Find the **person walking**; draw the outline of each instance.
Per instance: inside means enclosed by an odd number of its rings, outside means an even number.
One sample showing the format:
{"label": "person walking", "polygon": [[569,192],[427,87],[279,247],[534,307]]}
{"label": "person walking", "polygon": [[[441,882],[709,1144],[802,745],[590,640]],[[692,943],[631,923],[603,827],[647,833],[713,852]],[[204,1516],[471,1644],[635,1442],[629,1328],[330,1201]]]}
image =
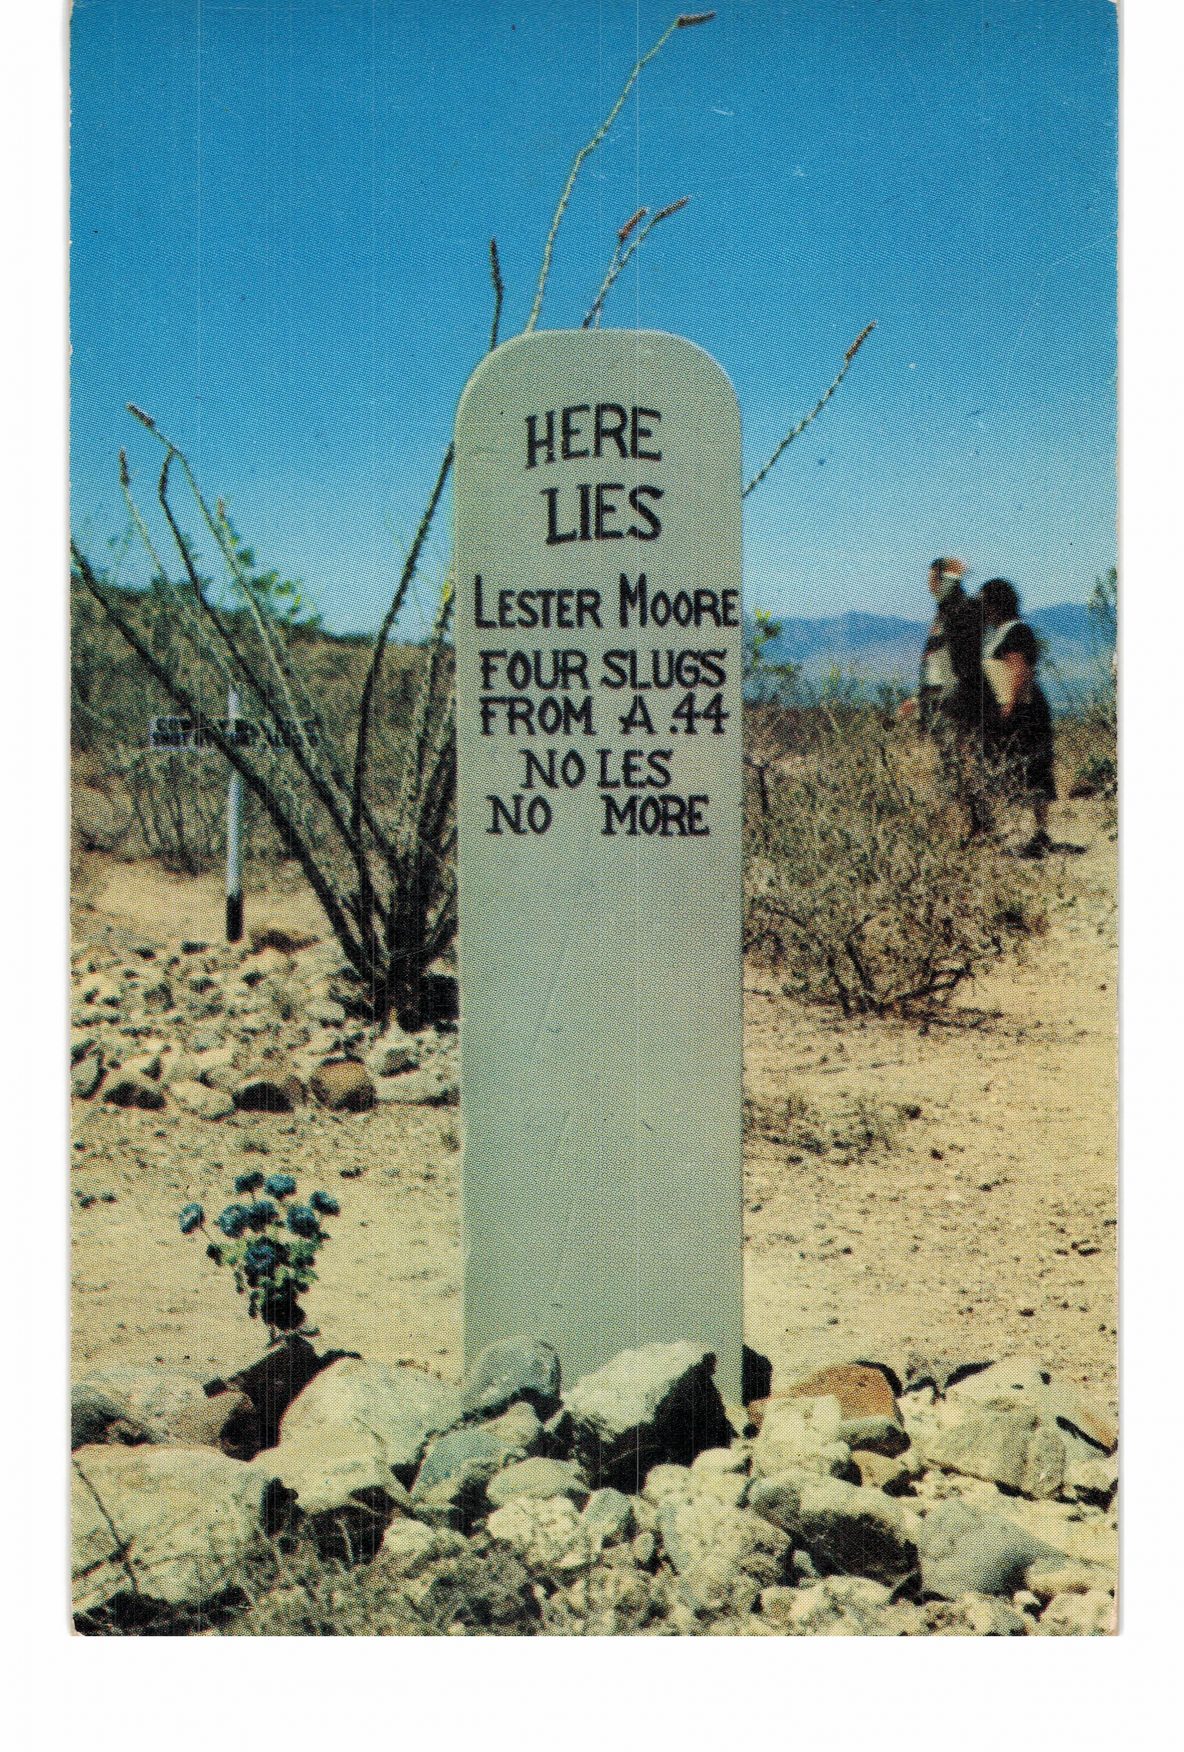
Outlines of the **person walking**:
{"label": "person walking", "polygon": [[977,718],[981,622],[962,585],[967,569],[963,561],[942,556],[931,563],[926,584],[938,604],[923,652],[916,707],[921,729],[930,729],[940,714],[969,726]]}
{"label": "person walking", "polygon": [[982,668],[986,683],[983,722],[984,757],[988,774],[1006,797],[1027,803],[1033,810],[1035,831],[1017,854],[1038,859],[1052,848],[1047,826],[1049,804],[1056,799],[1053,728],[1049,703],[1037,678],[1040,649],[1034,631],[1020,617],[1020,598],[1013,584],[1004,578],[989,579],[977,593],[983,621]]}
{"label": "person walking", "polygon": [[944,784],[966,809],[972,838],[989,830],[990,816],[983,785],[983,746],[982,737],[984,678],[982,663],[982,623],[979,602],[968,598],[962,584],[968,567],[954,557],[940,557],[931,562],[926,583],[937,605],[924,650],[917,696],[902,703],[901,717],[917,715],[921,729],[932,735],[937,745]]}

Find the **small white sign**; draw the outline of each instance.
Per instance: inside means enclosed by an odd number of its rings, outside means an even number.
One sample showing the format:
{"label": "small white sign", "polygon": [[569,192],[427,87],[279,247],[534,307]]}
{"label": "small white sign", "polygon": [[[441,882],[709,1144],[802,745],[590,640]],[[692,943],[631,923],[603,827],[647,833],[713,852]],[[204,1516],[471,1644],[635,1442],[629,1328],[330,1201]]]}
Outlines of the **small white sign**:
{"label": "small white sign", "polygon": [[219,751],[207,732],[211,726],[234,747],[282,753],[294,747],[317,748],[321,742],[315,720],[279,720],[276,725],[255,723],[242,717],[198,720],[182,715],[161,715],[149,719],[149,745],[151,749],[167,752],[184,752]]}

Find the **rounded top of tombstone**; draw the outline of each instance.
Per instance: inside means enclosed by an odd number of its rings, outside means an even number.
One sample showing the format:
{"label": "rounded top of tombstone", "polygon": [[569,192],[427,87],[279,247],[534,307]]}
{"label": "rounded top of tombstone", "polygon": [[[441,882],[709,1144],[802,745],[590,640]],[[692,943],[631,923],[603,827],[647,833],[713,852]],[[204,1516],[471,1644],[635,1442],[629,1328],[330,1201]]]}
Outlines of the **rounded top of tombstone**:
{"label": "rounded top of tombstone", "polygon": [[458,403],[457,424],[459,430],[470,404],[491,380],[495,381],[508,368],[533,358],[541,369],[565,367],[588,377],[631,361],[639,375],[639,390],[650,375],[665,371],[693,381],[694,387],[705,403],[705,413],[739,420],[738,398],[728,374],[709,352],[686,338],[660,329],[540,329],[509,338],[483,357],[469,377]]}

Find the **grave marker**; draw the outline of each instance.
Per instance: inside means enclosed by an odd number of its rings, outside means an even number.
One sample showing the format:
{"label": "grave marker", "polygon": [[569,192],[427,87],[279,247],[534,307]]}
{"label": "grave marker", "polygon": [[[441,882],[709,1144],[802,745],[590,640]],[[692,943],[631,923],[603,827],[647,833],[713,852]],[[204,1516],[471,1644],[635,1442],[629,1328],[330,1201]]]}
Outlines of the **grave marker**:
{"label": "grave marker", "polygon": [[741,1018],[741,667],[739,410],[729,380],[705,353],[674,335],[620,331],[546,331],[505,343],[476,370],[462,398],[456,424],[456,628],[466,1352],[519,1332],[554,1343],[568,1381],[635,1344],[687,1338],[711,1345],[724,1397],[739,1399],[742,1337]]}
{"label": "grave marker", "polygon": [[[153,751],[171,753],[206,753],[218,747],[207,733],[212,726],[236,747],[283,753],[295,746],[319,747],[319,732],[313,720],[277,720],[275,725],[255,723],[240,716],[241,702],[238,690],[231,684],[228,689],[227,716],[218,721],[173,714],[155,715],[148,722],[148,745]],[[226,899],[226,938],[231,944],[242,940],[244,917],[241,844],[242,818],[242,778],[237,768],[231,766],[227,794]]]}

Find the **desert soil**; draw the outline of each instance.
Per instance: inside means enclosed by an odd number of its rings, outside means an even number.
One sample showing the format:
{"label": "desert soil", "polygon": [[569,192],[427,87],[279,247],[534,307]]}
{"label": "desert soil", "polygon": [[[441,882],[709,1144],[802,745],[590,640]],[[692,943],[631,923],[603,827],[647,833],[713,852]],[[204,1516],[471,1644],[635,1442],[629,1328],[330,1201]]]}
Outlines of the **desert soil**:
{"label": "desert soil", "polygon": [[[926,1030],[898,1021],[852,1021],[788,1000],[758,968],[746,971],[746,1293],[748,1341],[778,1365],[864,1356],[903,1368],[910,1354],[965,1359],[1031,1354],[1114,1405],[1116,1397],[1116,849],[1096,802],[1058,805],[1054,833],[1088,849],[1041,866],[1049,929],[961,994],[946,1019]],[[219,1210],[237,1172],[289,1168],[340,1196],[342,1210],[308,1306],[326,1344],[456,1377],[461,1365],[459,1117],[455,1109],[382,1104],[366,1114],[332,1114],[310,1103],[288,1115],[238,1114],[216,1122],[189,1116],[170,1101],[161,1112],[115,1109],[100,1098],[72,1103],[74,1373],[125,1363],[187,1364],[222,1375],[258,1356],[261,1336],[199,1242],[179,1236],[175,1213],[190,1199]],[[217,877],[174,878],[154,867],[91,856],[75,885],[74,952],[149,943],[165,958],[189,938],[218,943],[224,908]],[[312,896],[292,883],[249,894],[249,920],[327,935]]]}

